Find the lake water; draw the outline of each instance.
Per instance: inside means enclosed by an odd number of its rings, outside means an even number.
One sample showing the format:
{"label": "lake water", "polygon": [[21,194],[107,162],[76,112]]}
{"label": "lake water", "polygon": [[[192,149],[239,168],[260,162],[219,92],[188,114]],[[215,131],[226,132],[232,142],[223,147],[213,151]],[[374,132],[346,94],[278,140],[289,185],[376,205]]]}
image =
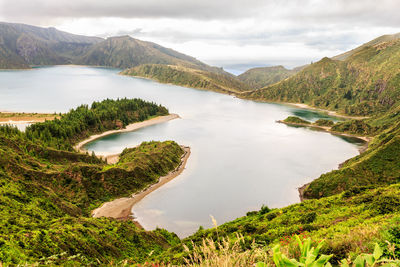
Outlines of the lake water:
{"label": "lake water", "polygon": [[239,99],[232,96],[206,91],[161,84],[147,80],[117,75],[118,70],[113,69],[72,66],[54,66],[25,71],[0,71],[0,110],[34,112],[65,112],[77,105],[107,98],[135,97],[159,103],[169,108],[170,112],[179,114],[182,118],[152,126],[133,132],[111,135],[88,144],[87,148],[98,153],[119,153],[126,147],[136,146],[143,141],[156,140],[174,140],[183,145],[191,147],[191,155],[183,173],[171,182],[150,194],[133,208],[134,213],[140,223],[147,229],[153,229],[158,226],[177,233],[181,237],[187,236],[197,230],[199,226],[212,227],[210,215],[213,215],[220,224],[244,215],[249,211],[258,209],[264,204],[272,208],[285,206],[299,201],[297,188],[316,178],[321,174],[336,168],[343,161],[358,154],[359,144],[357,140],[335,136],[328,133],[276,123],[276,121],[293,114],[313,121],[326,115],[315,112],[283,105],[262,103]]}

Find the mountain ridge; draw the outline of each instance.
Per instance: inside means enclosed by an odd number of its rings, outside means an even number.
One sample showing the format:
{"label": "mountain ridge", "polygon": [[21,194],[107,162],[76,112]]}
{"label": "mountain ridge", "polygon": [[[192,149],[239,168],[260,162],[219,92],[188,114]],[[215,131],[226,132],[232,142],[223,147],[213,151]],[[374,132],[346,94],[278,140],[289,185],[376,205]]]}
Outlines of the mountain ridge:
{"label": "mountain ridge", "polygon": [[259,89],[266,86],[276,83],[289,77],[293,75],[299,71],[303,67],[292,69],[287,69],[281,65],[276,66],[264,67],[258,67],[249,69],[243,73],[238,76],[239,80],[248,84],[254,89]]}

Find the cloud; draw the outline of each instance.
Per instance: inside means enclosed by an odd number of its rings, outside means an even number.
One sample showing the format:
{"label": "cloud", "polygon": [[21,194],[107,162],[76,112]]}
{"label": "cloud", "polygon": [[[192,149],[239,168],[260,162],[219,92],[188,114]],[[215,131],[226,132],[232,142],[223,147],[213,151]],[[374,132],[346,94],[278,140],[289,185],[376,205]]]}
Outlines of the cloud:
{"label": "cloud", "polygon": [[304,23],[314,22],[335,23],[352,22],[350,23],[378,24],[382,26],[395,25],[400,26],[399,5],[398,0],[380,0],[378,4],[375,0],[336,0],[332,1],[322,0],[206,0],[148,0],[144,1],[134,0],[40,0],[0,0],[0,16],[7,20],[33,22],[48,21],[63,18],[96,18],[105,17],[128,18],[184,18],[204,20],[213,20],[236,19],[253,17],[273,20],[294,21]]}
{"label": "cloud", "polygon": [[400,32],[399,0],[358,0],[201,0],[112,0],[17,0],[0,0],[0,18],[12,22],[20,22],[42,26],[54,26],[62,30],[78,34],[93,35],[104,37],[119,35],[130,35],[136,38],[155,42],[195,57],[210,64],[227,67],[243,68],[249,65],[259,66],[280,64],[290,67],[315,61],[324,56],[332,56],[353,48],[383,34]]}
{"label": "cloud", "polygon": [[263,6],[264,0],[249,0],[245,1],[239,0],[204,0],[200,1],[194,0],[148,0],[144,1],[132,0],[94,0],[90,1],[74,0],[37,0],[33,1],[29,0],[1,0],[2,7],[3,12],[2,17],[9,19],[23,19],[33,21],[51,20],[53,18],[85,18],[108,17],[131,18],[181,18],[208,19],[219,19],[250,16],[256,12],[258,7]]}

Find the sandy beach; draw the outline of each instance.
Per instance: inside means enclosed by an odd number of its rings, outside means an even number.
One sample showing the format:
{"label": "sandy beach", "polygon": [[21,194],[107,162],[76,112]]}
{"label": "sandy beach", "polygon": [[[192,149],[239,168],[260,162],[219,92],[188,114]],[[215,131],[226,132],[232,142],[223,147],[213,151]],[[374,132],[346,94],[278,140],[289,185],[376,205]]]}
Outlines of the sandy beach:
{"label": "sandy beach", "polygon": [[[140,192],[134,194],[130,197],[119,198],[109,202],[104,203],[98,208],[92,211],[92,217],[107,217],[119,219],[133,219],[131,212],[132,207],[138,202],[150,193],[176,177],[184,170],[187,160],[190,154],[190,148],[181,146],[185,152],[181,158],[181,162],[177,168],[166,175],[167,176],[160,177],[158,182],[149,186]],[[75,150],[85,153],[86,151],[83,147],[88,143],[105,136],[117,133],[134,131],[141,128],[169,121],[180,117],[176,114],[169,114],[169,115],[157,117],[141,122],[130,124],[124,129],[107,131],[101,134],[91,136],[74,146]],[[120,153],[116,154],[97,154],[98,157],[106,159],[109,164],[114,164],[118,162]],[[140,225],[136,222],[139,227]]]}
{"label": "sandy beach", "polygon": [[0,124],[23,124],[32,123],[43,122],[47,120],[54,120],[54,119],[59,117],[60,116],[55,114],[39,113],[21,113],[5,111],[1,111],[3,112],[0,112]]}
{"label": "sandy beach", "polygon": [[133,206],[149,194],[162,186],[181,174],[184,169],[190,154],[190,148],[181,146],[185,152],[181,158],[181,162],[177,168],[169,173],[165,176],[159,178],[159,181],[155,184],[151,185],[140,192],[134,194],[130,197],[126,197],[117,199],[103,204],[98,208],[92,211],[92,217],[108,217],[118,219],[134,219],[133,215],[131,211]]}
{"label": "sandy beach", "polygon": [[[161,123],[172,120],[177,118],[181,118],[176,114],[168,114],[170,115],[160,116],[147,120],[127,125],[126,128],[117,130],[111,130],[97,135],[93,135],[74,146],[74,149],[80,152],[86,152],[86,150],[82,147],[88,143],[105,136],[117,133],[128,132],[136,130],[145,127]],[[115,155],[99,155],[97,156],[102,156],[107,158],[108,160],[108,157],[114,157],[115,159]]]}

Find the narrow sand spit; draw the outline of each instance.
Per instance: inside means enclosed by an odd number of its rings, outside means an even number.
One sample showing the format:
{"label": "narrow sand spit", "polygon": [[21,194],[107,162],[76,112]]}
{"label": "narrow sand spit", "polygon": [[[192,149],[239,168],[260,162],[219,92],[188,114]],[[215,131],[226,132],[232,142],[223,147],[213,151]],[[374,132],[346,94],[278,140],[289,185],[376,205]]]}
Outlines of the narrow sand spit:
{"label": "narrow sand spit", "polygon": [[9,120],[7,121],[3,120],[5,121],[0,121],[0,124],[4,124],[2,125],[9,124],[13,125],[20,124],[25,124],[30,123],[43,122],[41,121],[32,121],[34,120],[26,121],[17,121]]}
{"label": "narrow sand spit", "polygon": [[47,120],[54,120],[55,118],[59,118],[59,116],[58,115],[39,113],[32,114],[28,113],[24,114],[25,113],[7,112],[0,112],[0,124],[19,124],[32,123],[43,122]]}
{"label": "narrow sand spit", "polygon": [[[86,152],[86,150],[82,147],[85,145],[90,142],[103,137],[109,135],[117,133],[134,131],[135,130],[145,127],[161,123],[178,118],[180,118],[179,115],[175,114],[168,114],[170,115],[156,117],[148,120],[131,124],[127,125],[125,129],[107,131],[103,133],[97,135],[93,135],[74,146],[74,149],[80,152]],[[111,156],[115,157],[115,155],[104,155],[106,158]]]}
{"label": "narrow sand spit", "polygon": [[181,162],[177,168],[166,175],[167,176],[160,177],[158,183],[153,184],[146,188],[142,191],[134,194],[130,197],[119,198],[109,202],[104,203],[98,208],[92,211],[92,217],[107,217],[124,220],[129,219],[133,219],[133,215],[131,211],[133,206],[149,194],[159,188],[179,175],[185,168],[185,166],[190,154],[190,148],[181,146],[185,151],[181,158]]}

